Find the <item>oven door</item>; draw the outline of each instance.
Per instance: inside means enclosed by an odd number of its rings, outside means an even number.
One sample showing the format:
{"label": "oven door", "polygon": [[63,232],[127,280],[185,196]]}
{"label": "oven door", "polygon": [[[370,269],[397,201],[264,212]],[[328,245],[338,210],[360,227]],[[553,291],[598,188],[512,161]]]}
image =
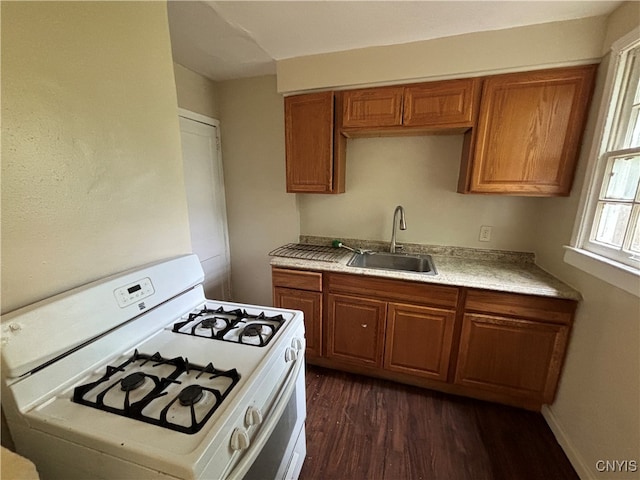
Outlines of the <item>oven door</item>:
{"label": "oven door", "polygon": [[272,413],[240,462],[227,478],[235,480],[262,480],[266,479],[283,480],[294,480],[298,478],[306,453],[306,444],[304,428],[304,424],[306,417],[305,392],[304,349],[302,349],[294,367]]}

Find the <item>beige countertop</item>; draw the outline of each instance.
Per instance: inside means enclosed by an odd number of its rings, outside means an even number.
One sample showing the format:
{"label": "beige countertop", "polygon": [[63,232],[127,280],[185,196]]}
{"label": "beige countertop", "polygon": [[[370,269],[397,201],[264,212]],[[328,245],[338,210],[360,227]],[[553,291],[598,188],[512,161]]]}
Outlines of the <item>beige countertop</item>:
{"label": "beige countertop", "polygon": [[[582,299],[580,293],[543,270],[534,263],[534,256],[530,253],[483,250],[449,247],[441,247],[411,244],[404,244],[403,253],[426,253],[431,255],[438,275],[398,271],[352,267],[346,265],[353,253],[346,250],[339,260],[333,262],[281,257],[271,257],[271,266],[279,267],[355,274],[463,287],[475,288],[576,300]],[[378,251],[386,251],[386,243],[343,239],[345,244],[358,248],[367,248]],[[332,240],[320,237],[301,237],[300,242],[322,245],[330,245]]]}

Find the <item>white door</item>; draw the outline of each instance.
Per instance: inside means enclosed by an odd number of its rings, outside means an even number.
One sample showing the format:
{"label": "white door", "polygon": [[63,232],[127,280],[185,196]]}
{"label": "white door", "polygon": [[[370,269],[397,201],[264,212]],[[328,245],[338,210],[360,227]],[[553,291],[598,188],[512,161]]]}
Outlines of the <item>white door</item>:
{"label": "white door", "polygon": [[219,121],[180,109],[179,115],[185,183],[188,205],[192,250],[200,259],[205,275],[204,288],[208,299],[230,300],[230,261],[222,164],[220,150]]}

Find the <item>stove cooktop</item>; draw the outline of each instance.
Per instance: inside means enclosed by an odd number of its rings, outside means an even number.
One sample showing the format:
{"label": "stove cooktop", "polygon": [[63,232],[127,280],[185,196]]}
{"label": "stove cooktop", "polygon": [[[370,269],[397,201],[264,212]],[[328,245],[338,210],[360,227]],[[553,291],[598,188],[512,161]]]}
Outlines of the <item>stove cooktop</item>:
{"label": "stove cooktop", "polygon": [[95,381],[76,387],[73,396],[73,402],[184,433],[193,434],[199,432],[241,378],[236,369],[224,371],[216,369],[210,362],[207,366],[193,365],[184,357],[165,358],[159,353],[149,355],[136,351],[130,358],[118,366],[107,366],[104,375]]}
{"label": "stove cooktop", "polygon": [[242,309],[226,310],[222,307],[214,308],[203,307],[200,311],[189,314],[186,320],[174,323],[172,331],[177,333],[217,340],[261,347],[266,347],[286,320],[281,315],[268,316],[263,312],[254,315]]}

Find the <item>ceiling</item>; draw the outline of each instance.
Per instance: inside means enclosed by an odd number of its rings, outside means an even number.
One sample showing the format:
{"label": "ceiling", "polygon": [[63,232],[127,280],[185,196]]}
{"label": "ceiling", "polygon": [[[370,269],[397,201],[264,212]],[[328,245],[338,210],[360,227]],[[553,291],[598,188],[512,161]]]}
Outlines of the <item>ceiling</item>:
{"label": "ceiling", "polygon": [[189,69],[216,81],[269,74],[275,74],[275,61],[288,58],[374,46],[399,44],[475,32],[501,29],[608,14],[623,2],[615,1],[538,1],[534,0],[490,1],[401,1],[193,1],[169,0],[168,5],[169,22],[174,60]]}

